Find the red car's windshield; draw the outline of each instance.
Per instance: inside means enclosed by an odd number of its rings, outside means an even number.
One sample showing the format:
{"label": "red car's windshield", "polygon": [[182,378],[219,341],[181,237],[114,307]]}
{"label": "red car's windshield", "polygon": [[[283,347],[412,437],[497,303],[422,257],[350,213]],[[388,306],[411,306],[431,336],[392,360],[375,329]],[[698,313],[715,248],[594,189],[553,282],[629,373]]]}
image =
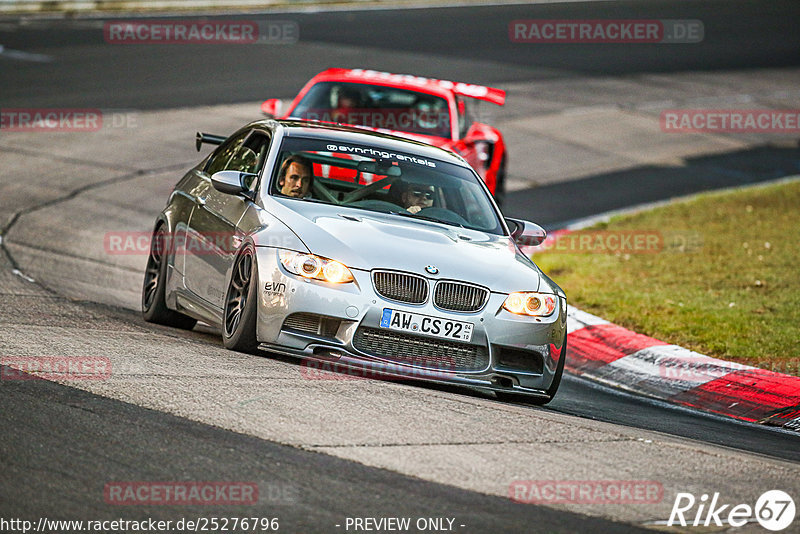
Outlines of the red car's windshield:
{"label": "red car's windshield", "polygon": [[434,95],[398,88],[356,83],[328,82],[320,82],[313,86],[290,114],[291,117],[319,121],[350,124],[447,138],[451,137],[451,121],[447,99]]}

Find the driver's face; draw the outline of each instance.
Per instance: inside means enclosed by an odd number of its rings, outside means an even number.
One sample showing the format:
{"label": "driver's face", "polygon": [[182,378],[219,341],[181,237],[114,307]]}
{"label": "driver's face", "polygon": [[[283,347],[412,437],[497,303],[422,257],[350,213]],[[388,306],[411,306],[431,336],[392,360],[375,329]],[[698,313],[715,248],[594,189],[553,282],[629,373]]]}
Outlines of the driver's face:
{"label": "driver's face", "polygon": [[281,189],[281,193],[290,197],[301,198],[307,195],[311,181],[311,174],[309,168],[297,162],[292,162],[286,170],[283,178],[280,183]]}
{"label": "driver's face", "polygon": [[421,209],[433,206],[434,192],[434,186],[412,185],[404,192],[403,200],[407,209],[413,206],[415,206]]}

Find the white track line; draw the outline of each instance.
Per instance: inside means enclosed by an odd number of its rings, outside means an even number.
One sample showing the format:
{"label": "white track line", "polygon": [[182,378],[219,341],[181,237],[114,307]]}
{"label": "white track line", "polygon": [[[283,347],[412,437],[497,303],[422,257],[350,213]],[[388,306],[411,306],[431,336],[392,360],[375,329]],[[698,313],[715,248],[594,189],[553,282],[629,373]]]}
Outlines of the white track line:
{"label": "white track line", "polygon": [[33,53],[10,49],[5,48],[3,45],[0,45],[0,58],[6,58],[23,61],[28,61],[42,63],[48,63],[55,59],[51,56],[43,54]]}

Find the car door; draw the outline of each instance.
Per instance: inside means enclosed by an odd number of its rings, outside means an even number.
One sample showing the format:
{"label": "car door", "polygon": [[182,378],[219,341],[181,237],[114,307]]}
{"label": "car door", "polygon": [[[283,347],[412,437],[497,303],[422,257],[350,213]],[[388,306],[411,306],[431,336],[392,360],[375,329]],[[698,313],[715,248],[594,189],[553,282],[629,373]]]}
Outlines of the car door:
{"label": "car door", "polygon": [[254,174],[245,184],[251,192],[256,188],[258,180],[256,175],[260,172],[269,146],[269,135],[265,132],[256,130],[247,132],[232,141],[229,147],[220,151],[219,157],[210,160],[203,177],[194,192],[195,204],[189,222],[187,232],[185,262],[185,277],[187,289],[219,309],[223,307],[226,288],[225,276],[244,237],[244,231],[238,225],[248,211],[256,208],[251,199],[244,195],[232,195],[215,190],[209,178],[215,173],[224,170],[233,170]]}
{"label": "car door", "polygon": [[250,132],[245,131],[229,138],[214,151],[202,167],[197,167],[192,170],[183,194],[191,199],[192,205],[185,223],[179,223],[175,230],[176,234],[174,238],[176,251],[174,261],[175,269],[181,273],[185,273],[185,269],[187,250],[197,248],[197,243],[190,241],[193,237],[186,233],[193,209],[204,203],[211,185],[209,171],[216,172],[225,168],[235,152]]}

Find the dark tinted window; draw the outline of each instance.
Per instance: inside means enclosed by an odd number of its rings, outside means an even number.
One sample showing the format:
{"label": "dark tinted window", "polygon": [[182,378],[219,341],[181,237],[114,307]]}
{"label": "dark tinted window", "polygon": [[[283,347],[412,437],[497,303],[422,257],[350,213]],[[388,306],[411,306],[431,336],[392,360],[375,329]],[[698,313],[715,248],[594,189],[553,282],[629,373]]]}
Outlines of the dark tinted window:
{"label": "dark tinted window", "polygon": [[451,121],[447,99],[429,94],[405,89],[357,83],[321,82],[314,85],[290,114],[294,117],[327,122],[342,123],[449,138],[451,134]]}
{"label": "dark tinted window", "polygon": [[219,147],[212,156],[206,166],[206,173],[212,175],[217,172],[228,169],[227,166],[233,155],[249,132],[245,131],[228,140]]}
{"label": "dark tinted window", "polygon": [[[258,174],[263,166],[269,146],[269,138],[265,135],[259,132],[255,132],[242,143],[241,143],[225,166],[223,170],[235,170],[247,173]],[[249,177],[246,181],[245,185],[251,190],[255,188],[255,177]]]}

